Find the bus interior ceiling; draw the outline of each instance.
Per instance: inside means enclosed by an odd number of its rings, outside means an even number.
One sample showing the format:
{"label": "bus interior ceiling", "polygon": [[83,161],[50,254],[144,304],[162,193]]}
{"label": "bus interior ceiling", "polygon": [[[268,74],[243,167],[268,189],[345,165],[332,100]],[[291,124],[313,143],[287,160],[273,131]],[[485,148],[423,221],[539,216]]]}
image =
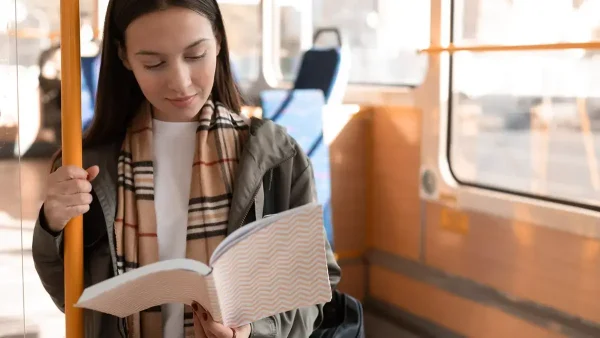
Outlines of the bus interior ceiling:
{"label": "bus interior ceiling", "polygon": [[[600,21],[597,16],[600,0],[536,1],[433,0],[416,2],[408,0],[219,0],[229,39],[234,75],[247,101],[241,113],[271,120],[285,127],[312,159],[319,202],[323,204],[326,231],[342,270],[341,291],[361,301],[367,337],[600,337],[600,198],[600,58]],[[10,0],[7,7],[6,28],[0,27],[0,246],[3,300],[0,306],[0,338],[26,335],[47,338],[64,336],[64,315],[55,307],[36,274],[31,255],[32,232],[43,198],[50,157],[59,147],[61,131],[61,96],[58,4],[37,0]],[[99,65],[100,32],[107,0],[82,0],[82,128],[87,128],[93,114]],[[459,46],[482,47],[477,51],[451,51]]]}

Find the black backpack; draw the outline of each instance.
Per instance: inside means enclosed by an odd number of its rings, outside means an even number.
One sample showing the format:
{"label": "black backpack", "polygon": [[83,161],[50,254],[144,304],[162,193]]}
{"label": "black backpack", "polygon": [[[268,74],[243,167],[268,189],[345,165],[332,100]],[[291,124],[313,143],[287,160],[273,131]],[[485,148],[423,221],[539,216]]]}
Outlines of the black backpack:
{"label": "black backpack", "polygon": [[332,300],[324,306],[324,319],[320,327],[310,335],[310,338],[365,338],[363,311],[362,305],[358,300],[347,294],[334,290]]}

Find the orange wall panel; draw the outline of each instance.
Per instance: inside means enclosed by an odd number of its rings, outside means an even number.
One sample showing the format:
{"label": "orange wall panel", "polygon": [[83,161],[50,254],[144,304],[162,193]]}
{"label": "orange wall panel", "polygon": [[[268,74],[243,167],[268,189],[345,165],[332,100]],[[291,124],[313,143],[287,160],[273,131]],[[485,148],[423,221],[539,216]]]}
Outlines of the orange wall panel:
{"label": "orange wall panel", "polygon": [[563,336],[555,332],[550,331],[510,315],[498,309],[490,307],[462,298],[380,267],[370,266],[369,294],[380,301],[388,303],[412,314],[429,320],[460,334],[472,337],[500,338],[511,337],[543,337],[547,338]]}
{"label": "orange wall panel", "polygon": [[363,300],[366,292],[366,265],[361,262],[350,262],[346,263],[341,260],[340,265],[342,269],[342,278],[337,288],[341,291],[350,295],[361,301]]}
{"label": "orange wall panel", "polygon": [[440,227],[441,205],[429,203],[426,210],[426,263],[449,273],[468,278],[510,294],[555,308],[562,311],[600,323],[600,282],[600,242],[590,239],[547,228],[473,212],[466,213],[469,219],[469,227],[466,233],[448,231]]}
{"label": "orange wall panel", "polygon": [[336,253],[362,251],[365,247],[367,207],[367,200],[366,196],[367,188],[367,170],[370,135],[370,115],[360,112],[352,117],[332,142],[330,148],[331,183],[332,195],[332,214],[334,233],[334,244]]}
{"label": "orange wall panel", "polygon": [[369,218],[368,226],[369,246],[381,250],[415,260],[419,258],[420,246],[420,210],[419,185],[421,112],[413,107],[382,107],[373,109],[372,133],[373,137],[370,183]]}

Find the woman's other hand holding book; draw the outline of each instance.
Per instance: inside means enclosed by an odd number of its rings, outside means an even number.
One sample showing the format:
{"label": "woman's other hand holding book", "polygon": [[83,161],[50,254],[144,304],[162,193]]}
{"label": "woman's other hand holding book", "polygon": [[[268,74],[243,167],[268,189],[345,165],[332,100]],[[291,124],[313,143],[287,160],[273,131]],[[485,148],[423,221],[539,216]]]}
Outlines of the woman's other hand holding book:
{"label": "woman's other hand holding book", "polygon": [[192,305],[194,312],[194,325],[196,332],[195,337],[220,338],[249,338],[251,332],[251,328],[249,324],[236,328],[229,328],[213,320],[210,314],[198,303],[193,303]]}

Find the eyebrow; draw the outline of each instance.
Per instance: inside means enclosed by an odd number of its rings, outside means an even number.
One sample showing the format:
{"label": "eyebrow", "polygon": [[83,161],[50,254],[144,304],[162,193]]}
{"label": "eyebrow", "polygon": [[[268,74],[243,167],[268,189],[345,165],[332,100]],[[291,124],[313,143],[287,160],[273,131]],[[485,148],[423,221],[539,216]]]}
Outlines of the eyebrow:
{"label": "eyebrow", "polygon": [[[152,56],[161,55],[161,53],[152,51],[145,50],[141,50],[137,52],[136,55],[148,55]],[[206,38],[202,38],[192,43],[186,47],[185,48],[186,50],[197,46],[204,42],[210,40]]]}

